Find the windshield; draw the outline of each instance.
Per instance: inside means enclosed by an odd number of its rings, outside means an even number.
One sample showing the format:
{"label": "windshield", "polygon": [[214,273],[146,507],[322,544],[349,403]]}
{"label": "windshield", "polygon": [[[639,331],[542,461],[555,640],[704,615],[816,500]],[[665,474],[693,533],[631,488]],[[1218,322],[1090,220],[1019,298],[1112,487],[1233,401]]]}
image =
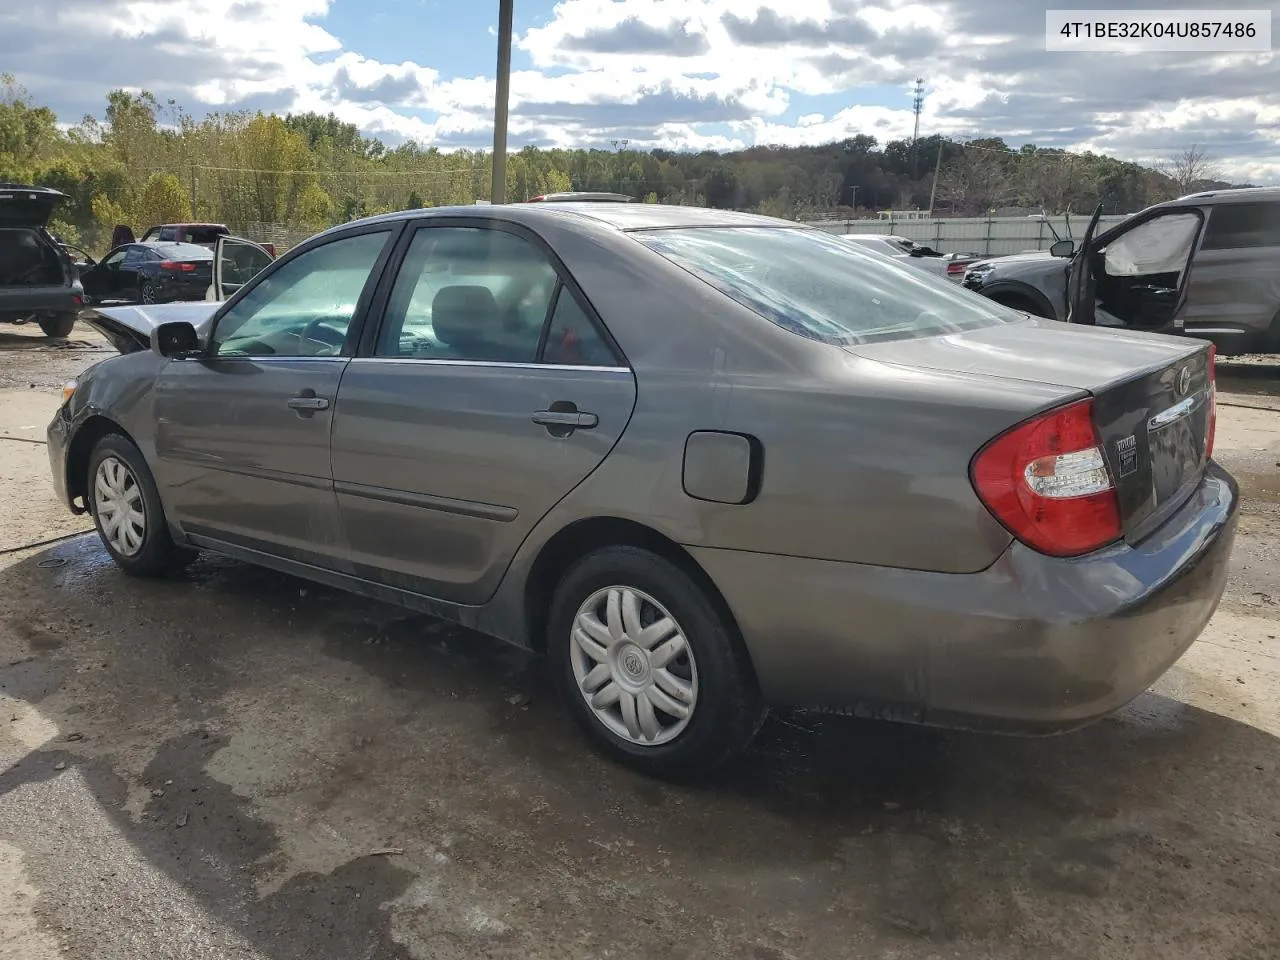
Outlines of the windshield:
{"label": "windshield", "polygon": [[820,231],[781,227],[714,228],[705,227],[632,233],[637,240],[766,319],[803,337],[840,345],[932,335],[1021,320],[1023,316],[945,280],[866,251]]}

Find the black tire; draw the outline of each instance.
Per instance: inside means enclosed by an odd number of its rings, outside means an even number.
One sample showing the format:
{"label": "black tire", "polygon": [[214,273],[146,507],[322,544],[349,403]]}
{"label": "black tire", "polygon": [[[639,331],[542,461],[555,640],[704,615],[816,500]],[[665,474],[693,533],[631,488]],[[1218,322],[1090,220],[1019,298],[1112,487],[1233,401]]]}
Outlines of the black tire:
{"label": "black tire", "polygon": [[49,337],[65,338],[71,334],[77,319],[77,313],[66,313],[41,318],[37,321],[43,333]]}
{"label": "black tire", "polygon": [[149,280],[144,280],[140,287],[140,299],[141,303],[150,305],[158,303],[158,294],[155,285]]}
{"label": "black tire", "polygon": [[[198,554],[174,543],[169,531],[155,482],[142,454],[133,442],[118,434],[107,434],[98,441],[90,455],[86,483],[86,497],[100,539],[113,560],[125,573],[136,576],[154,578],[181,569],[195,559]],[[124,492],[137,492],[143,518],[140,544],[130,553],[118,546],[105,528],[111,517],[104,518],[99,508],[101,496],[96,485],[100,466],[112,458],[128,472],[128,479],[116,487]],[[130,528],[135,536],[138,528],[134,526]]]}
{"label": "black tire", "polygon": [[[710,773],[742,753],[758,731],[766,713],[748,657],[734,627],[703,586],[671,562],[647,550],[625,545],[599,549],[578,561],[565,574],[554,592],[548,623],[547,651],[553,675],[572,714],[588,735],[609,756],[650,776],[684,780]],[[612,731],[587,702],[573,669],[578,644],[571,638],[579,608],[600,591],[615,586],[638,590],[665,608],[683,634],[696,667],[696,695],[687,725],[667,743],[641,745]],[[679,659],[671,661],[672,669],[681,669]]]}

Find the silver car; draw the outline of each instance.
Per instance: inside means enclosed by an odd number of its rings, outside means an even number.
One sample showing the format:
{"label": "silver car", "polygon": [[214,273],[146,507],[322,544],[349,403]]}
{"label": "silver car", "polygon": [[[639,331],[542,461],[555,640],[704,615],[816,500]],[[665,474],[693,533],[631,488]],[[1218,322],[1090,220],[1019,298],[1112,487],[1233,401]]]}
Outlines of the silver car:
{"label": "silver car", "polygon": [[54,483],[74,512],[91,511],[106,550],[125,572],[149,577],[174,572],[203,549],[425,611],[546,654],[572,713],[609,754],[655,775],[708,771],[746,748],[770,705],[822,708],[864,716],[1026,733],[1070,730],[1117,708],[1152,683],[1196,639],[1222,594],[1238,504],[1235,482],[1211,460],[1215,395],[1208,343],[1039,321],[795,223],[719,211],[637,204],[554,203],[411,211],[344,225],[308,240],[256,275],[224,303],[100,310],[97,321],[125,353],[96,365],[73,386],[48,431]]}

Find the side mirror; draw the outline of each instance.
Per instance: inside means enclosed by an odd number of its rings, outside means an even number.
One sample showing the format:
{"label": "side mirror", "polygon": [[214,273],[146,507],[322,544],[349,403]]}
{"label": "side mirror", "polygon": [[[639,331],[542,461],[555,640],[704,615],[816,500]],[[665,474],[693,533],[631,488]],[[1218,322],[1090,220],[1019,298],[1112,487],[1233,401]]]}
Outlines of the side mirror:
{"label": "side mirror", "polygon": [[179,359],[198,354],[201,349],[196,329],[191,323],[184,321],[174,321],[161,324],[153,329],[150,336],[151,349],[162,356],[172,359]]}
{"label": "side mirror", "polygon": [[1057,257],[1068,258],[1074,256],[1076,248],[1074,239],[1065,239],[1059,240],[1052,244],[1049,250],[1052,256]]}

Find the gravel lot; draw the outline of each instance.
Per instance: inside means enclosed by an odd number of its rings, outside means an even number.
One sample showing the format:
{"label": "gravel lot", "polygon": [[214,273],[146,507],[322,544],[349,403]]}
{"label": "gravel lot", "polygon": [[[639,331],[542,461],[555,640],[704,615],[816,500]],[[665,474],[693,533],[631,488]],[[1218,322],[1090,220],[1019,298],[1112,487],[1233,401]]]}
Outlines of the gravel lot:
{"label": "gravel lot", "polygon": [[53,502],[42,438],[63,380],[114,351],[85,327],[60,347],[23,328],[0,327],[0,767],[0,960],[195,958],[331,959],[454,958],[977,958],[1274,958],[1280,931],[1280,363],[1258,359],[1221,365],[1218,458],[1241,479],[1246,502],[1227,596],[1205,635],[1159,684],[1113,718],[1069,736],[1028,742],[799,715],[773,717],[750,758],[717,786],[682,789],[645,780],[594,757],[559,707],[537,662],[462,629],[228,561],[204,558],[175,582],[126,582],[91,535],[15,550],[87,528]]}

